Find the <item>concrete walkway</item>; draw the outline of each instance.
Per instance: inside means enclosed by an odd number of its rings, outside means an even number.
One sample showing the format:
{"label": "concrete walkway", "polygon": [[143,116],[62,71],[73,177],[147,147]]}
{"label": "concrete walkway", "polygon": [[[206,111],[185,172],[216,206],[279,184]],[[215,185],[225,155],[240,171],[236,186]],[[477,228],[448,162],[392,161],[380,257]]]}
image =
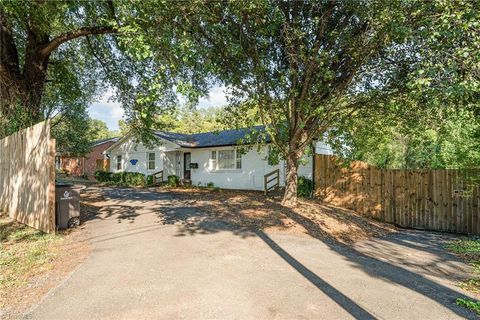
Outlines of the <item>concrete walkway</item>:
{"label": "concrete walkway", "polygon": [[106,189],[107,200],[103,202],[104,208],[98,216],[86,223],[92,248],[91,256],[61,285],[47,296],[40,305],[24,317],[34,319],[167,319],[178,318],[201,319],[349,319],[442,319],[475,318],[471,312],[455,305],[455,298],[463,296],[453,279],[463,276],[469,269],[440,247],[447,237],[433,233],[405,232],[394,234],[386,238],[362,242],[351,248],[305,236],[282,233],[267,234],[261,231],[251,231],[219,221],[206,219],[204,214],[170,194],[124,189]]}

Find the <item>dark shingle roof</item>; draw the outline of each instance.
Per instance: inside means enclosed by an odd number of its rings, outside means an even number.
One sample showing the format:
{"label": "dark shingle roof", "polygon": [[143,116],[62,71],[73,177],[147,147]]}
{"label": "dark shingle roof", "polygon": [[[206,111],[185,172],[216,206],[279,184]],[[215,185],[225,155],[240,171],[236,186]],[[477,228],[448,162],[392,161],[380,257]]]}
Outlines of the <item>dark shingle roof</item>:
{"label": "dark shingle roof", "polygon": [[255,132],[261,132],[265,131],[265,126],[254,126],[256,127],[221,131],[215,132],[210,132],[194,134],[184,134],[159,131],[154,133],[159,137],[177,144],[182,147],[195,148],[221,146],[236,145],[242,142],[241,140],[246,137],[250,133]]}

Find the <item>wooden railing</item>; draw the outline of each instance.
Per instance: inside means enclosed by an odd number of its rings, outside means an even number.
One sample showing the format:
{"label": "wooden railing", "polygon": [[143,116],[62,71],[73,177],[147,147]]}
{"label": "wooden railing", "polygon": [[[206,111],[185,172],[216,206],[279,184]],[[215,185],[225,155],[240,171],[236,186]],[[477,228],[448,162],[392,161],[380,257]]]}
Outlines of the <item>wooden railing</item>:
{"label": "wooden railing", "polygon": [[163,182],[163,170],[157,172],[153,174],[152,173],[153,179],[153,183],[155,186],[158,182],[159,183]]}
{"label": "wooden railing", "polygon": [[[279,169],[277,169],[265,175],[264,176],[264,189],[265,195],[267,195],[269,191],[280,188],[279,187],[279,183],[280,181],[279,177],[280,177],[279,173]],[[270,183],[275,182],[272,184]]]}

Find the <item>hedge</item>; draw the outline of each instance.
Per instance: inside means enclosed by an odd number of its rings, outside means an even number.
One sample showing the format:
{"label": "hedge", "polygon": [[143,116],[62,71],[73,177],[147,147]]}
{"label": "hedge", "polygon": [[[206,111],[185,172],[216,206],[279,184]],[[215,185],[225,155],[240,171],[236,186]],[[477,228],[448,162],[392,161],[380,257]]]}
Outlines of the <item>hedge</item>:
{"label": "hedge", "polygon": [[169,175],[167,179],[167,182],[168,186],[173,187],[177,187],[179,185],[179,181],[180,181],[179,177],[175,175]]}
{"label": "hedge", "polygon": [[146,186],[146,177],[144,174],[136,172],[124,172],[114,173],[101,171],[97,171],[95,174],[95,178],[100,182],[111,182],[117,184],[131,186]]}
{"label": "hedge", "polygon": [[102,182],[107,182],[111,180],[112,173],[111,172],[101,171],[96,171],[94,175],[97,181]]}

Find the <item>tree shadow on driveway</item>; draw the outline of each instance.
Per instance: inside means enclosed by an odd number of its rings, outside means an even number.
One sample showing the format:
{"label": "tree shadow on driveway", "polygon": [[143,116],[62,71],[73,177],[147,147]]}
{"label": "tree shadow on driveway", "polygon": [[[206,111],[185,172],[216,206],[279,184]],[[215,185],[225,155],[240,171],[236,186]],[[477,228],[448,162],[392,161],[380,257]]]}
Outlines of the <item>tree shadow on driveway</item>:
{"label": "tree shadow on driveway", "polygon": [[[372,277],[380,278],[391,283],[397,284],[414,291],[442,305],[461,317],[472,318],[476,318],[473,313],[461,307],[457,306],[455,302],[457,298],[468,298],[468,297],[443,285],[429,279],[417,273],[409,271],[405,268],[371,256],[343,244],[337,243],[333,241],[326,241],[318,236],[319,232],[315,226],[307,221],[292,210],[288,210],[287,215],[291,218],[305,227],[310,235],[325,243],[331,250],[339,254],[351,262],[354,267],[362,270]],[[275,243],[260,233],[260,237],[279,255],[286,261],[290,263],[288,257],[278,245],[274,246]],[[301,272],[305,276],[307,275]]]}
{"label": "tree shadow on driveway", "polygon": [[[158,218],[156,226],[134,229],[114,235],[106,235],[97,241],[101,241],[151,231],[165,225],[177,225],[177,237],[212,234],[219,232],[229,232],[240,237],[258,237],[280,257],[306,279],[355,318],[360,319],[373,319],[377,317],[371,313],[309,269],[305,265],[268,236],[265,230],[273,226],[284,227],[286,217],[303,227],[308,235],[324,243],[331,250],[344,258],[354,267],[371,276],[416,292],[436,302],[461,317],[476,318],[471,312],[455,304],[455,299],[468,297],[446,286],[431,279],[420,272],[409,270],[414,267],[422,268],[421,264],[411,266],[410,257],[402,255],[401,246],[426,252],[432,256],[433,261],[424,271],[436,276],[445,276],[445,271],[435,266],[435,262],[447,262],[456,258],[444,253],[439,247],[428,242],[428,237],[419,237],[403,238],[395,234],[381,238],[382,243],[392,243],[390,256],[380,256],[373,251],[369,252],[343,244],[327,236],[323,224],[316,222],[314,217],[309,217],[299,213],[294,209],[286,208],[275,202],[267,204],[273,209],[260,217],[261,223],[256,224],[250,212],[263,209],[263,204],[255,201],[250,203],[243,201],[241,210],[237,210],[234,217],[228,212],[234,210],[227,194],[220,203],[225,205],[220,209],[188,197],[184,198],[172,194],[159,196],[155,195],[145,198],[133,191],[135,201],[145,201],[144,207],[134,209],[134,213],[146,207],[150,208],[149,214],[155,214]],[[129,216],[133,224],[138,214]],[[158,201],[152,206],[151,201]],[[418,239],[422,242],[415,243]]]}
{"label": "tree shadow on driveway", "polygon": [[[354,267],[361,270],[374,278],[378,278],[404,287],[414,291],[438,303],[461,317],[476,318],[472,312],[456,305],[456,298],[468,298],[468,297],[444,285],[430,279],[419,273],[408,270],[405,266],[409,264],[409,257],[403,256],[401,251],[390,253],[397,258],[392,263],[386,259],[374,257],[375,253],[368,254],[326,236],[321,224],[313,223],[311,219],[299,214],[293,209],[286,208],[278,204],[273,204],[281,212],[304,228],[308,234],[327,245],[331,250],[347,259]],[[255,228],[251,225],[246,226],[236,225],[242,236],[254,234],[264,241],[271,249],[303,276],[348,312],[355,318],[363,319],[376,318],[374,316],[315,274],[282,248],[263,231],[271,225],[262,223],[262,228]],[[380,238],[385,242],[390,242],[394,245],[410,247],[427,252],[434,258],[433,262],[426,271],[430,274],[437,276],[445,276],[445,272],[435,264],[438,262],[444,262],[457,259],[452,255],[444,252],[441,248],[441,244],[433,245],[427,241],[432,236],[426,236],[421,232],[417,232],[418,239],[414,236],[407,238],[398,235],[402,232]],[[208,224],[204,221],[193,226],[183,225],[179,226],[179,234],[186,234],[191,235],[209,233],[226,230],[225,226],[216,231],[213,224]],[[212,210],[212,207],[198,207],[200,211]],[[415,244],[415,240],[422,240],[422,244]],[[254,205],[251,209],[255,210],[258,206]],[[243,209],[248,211],[249,207]]]}
{"label": "tree shadow on driveway", "polygon": [[261,239],[276,253],[306,279],[355,318],[358,319],[375,319],[377,318],[334,287],[314,273],[282,248],[266,234],[262,231],[258,230],[256,233],[260,239]]}

